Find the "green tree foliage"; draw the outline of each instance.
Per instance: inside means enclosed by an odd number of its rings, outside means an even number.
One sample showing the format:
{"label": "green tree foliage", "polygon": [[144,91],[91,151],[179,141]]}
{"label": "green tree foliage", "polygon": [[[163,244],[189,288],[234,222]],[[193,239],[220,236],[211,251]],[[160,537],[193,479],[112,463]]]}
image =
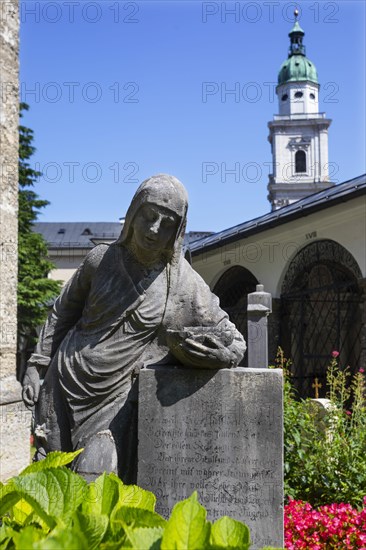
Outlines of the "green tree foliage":
{"label": "green tree foliage", "polygon": [[71,453],[51,452],[45,460],[30,465],[18,476],[11,479],[6,485],[0,484],[0,513],[2,524],[0,528],[0,548],[9,550],[16,549],[50,550],[64,548],[77,548],[81,550],[120,550],[130,548],[136,550],[194,550],[248,550],[250,546],[250,536],[248,527],[239,521],[224,516],[213,523],[207,521],[205,508],[199,503],[196,491],[187,499],[177,503],[173,509],[168,521],[154,511],[156,499],[152,493],[134,485],[126,485],[113,473],[105,473],[89,484],[83,478],[66,467],[81,451]]}
{"label": "green tree foliage", "polygon": [[[19,130],[19,218],[18,227],[19,231],[18,238],[18,346],[26,340],[28,349],[35,344],[36,336],[36,328],[44,322],[47,314],[47,303],[58,295],[60,288],[60,282],[48,279],[48,274],[54,266],[47,257],[47,247],[46,243],[41,235],[33,232],[33,224],[37,219],[41,208],[49,204],[47,200],[41,200],[32,188],[40,173],[32,169],[28,161],[35,151],[33,144],[33,131],[25,126],[20,125]],[[20,108],[20,116],[23,117],[23,112],[29,108],[27,104],[21,103]]]}

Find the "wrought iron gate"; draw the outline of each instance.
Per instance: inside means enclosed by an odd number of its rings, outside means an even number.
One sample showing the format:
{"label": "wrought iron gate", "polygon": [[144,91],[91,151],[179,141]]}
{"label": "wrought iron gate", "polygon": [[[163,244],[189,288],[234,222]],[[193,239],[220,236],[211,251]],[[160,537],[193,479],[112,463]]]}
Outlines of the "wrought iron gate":
{"label": "wrought iron gate", "polygon": [[358,287],[355,271],[360,268],[353,266],[348,251],[346,259],[343,247],[331,241],[320,241],[306,247],[291,269],[290,275],[284,285],[286,290],[281,297],[281,335],[280,340],[286,356],[292,358],[294,383],[302,397],[315,397],[313,383],[317,377],[321,385],[319,395],[324,397],[326,390],[326,369],[333,351],[339,352],[339,363],[343,366],[349,366],[354,371],[360,366],[362,319],[362,295]]}

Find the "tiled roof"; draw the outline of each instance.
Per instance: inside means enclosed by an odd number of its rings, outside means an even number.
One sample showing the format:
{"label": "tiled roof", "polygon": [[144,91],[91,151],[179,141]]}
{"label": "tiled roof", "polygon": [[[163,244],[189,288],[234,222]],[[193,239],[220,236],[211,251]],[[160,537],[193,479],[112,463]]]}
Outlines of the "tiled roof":
{"label": "tiled roof", "polygon": [[120,234],[122,229],[121,223],[117,222],[38,222],[34,224],[34,231],[41,234],[47,242],[49,249],[60,248],[93,248],[94,244],[91,239],[97,238],[100,243],[105,239],[107,243],[116,240]]}
{"label": "tiled roof", "polygon": [[[109,243],[117,239],[121,232],[123,225],[118,222],[38,222],[34,224],[34,231],[41,234],[46,241],[49,249],[64,248],[93,248],[96,243],[106,242]],[[185,234],[185,245],[187,246],[192,242],[212,234],[212,232],[195,231],[191,231]]]}

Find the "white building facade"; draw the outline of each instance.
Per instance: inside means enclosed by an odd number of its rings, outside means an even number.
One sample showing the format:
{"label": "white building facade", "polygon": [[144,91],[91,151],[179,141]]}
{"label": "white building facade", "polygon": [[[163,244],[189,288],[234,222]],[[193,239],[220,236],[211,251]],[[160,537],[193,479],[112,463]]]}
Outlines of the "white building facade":
{"label": "white building facade", "polygon": [[272,312],[269,318],[269,356],[271,365],[275,358],[277,346],[281,346],[286,356],[293,361],[293,380],[301,396],[314,397],[313,384],[316,378],[322,383],[321,397],[325,396],[325,374],[333,351],[338,350],[340,365],[349,365],[353,372],[366,365],[366,179],[364,175],[311,195],[285,207],[193,243],[191,247],[193,266],[220,299],[220,305],[247,339],[247,294],[255,291],[256,284],[264,284],[264,290],[272,294]]}
{"label": "white building facade", "polygon": [[296,19],[293,29],[289,32],[290,44],[288,57],[281,66],[278,76],[278,85],[276,89],[278,100],[279,112],[268,125],[270,131],[268,139],[271,145],[273,165],[272,173],[269,177],[268,189],[269,193],[268,197],[273,211],[309,195],[328,188],[332,186],[329,176],[328,145],[328,129],[331,123],[324,113],[319,112],[319,91],[320,87],[315,66],[306,56],[305,47],[303,43],[304,32]]}

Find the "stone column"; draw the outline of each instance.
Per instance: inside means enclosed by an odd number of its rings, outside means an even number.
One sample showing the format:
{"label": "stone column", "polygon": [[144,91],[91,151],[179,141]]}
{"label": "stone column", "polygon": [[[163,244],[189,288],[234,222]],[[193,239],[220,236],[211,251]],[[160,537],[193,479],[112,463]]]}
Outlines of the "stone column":
{"label": "stone column", "polygon": [[272,307],[271,298],[271,294],[264,291],[264,286],[260,284],[256,286],[256,292],[248,294],[248,304],[247,308],[248,314],[248,366],[252,368],[268,368],[268,326],[267,319]]}
{"label": "stone column", "polygon": [[280,338],[281,312],[281,299],[272,296],[272,310],[270,315],[268,318],[268,357],[269,365],[274,365],[277,354]]}
{"label": "stone column", "polygon": [[214,521],[226,514],[249,525],[254,550],[267,546],[283,547],[283,424],[282,401],[282,371],[278,369],[261,369],[241,368],[214,370],[189,369],[184,367],[159,366],[142,369],[139,376],[138,421],[138,484],[157,495],[157,512],[168,517],[175,503],[197,491],[201,503],[206,507],[209,521]]}
{"label": "stone column", "polygon": [[18,164],[19,86],[18,82],[19,24],[18,0],[8,0],[0,4],[0,90],[1,94],[0,113],[0,188],[1,195],[0,212],[0,435],[1,443],[0,466],[0,479],[3,480],[17,473],[30,462],[30,413],[25,409],[21,400],[20,386],[16,379],[17,292],[17,242],[18,220],[17,214],[18,204]]}

